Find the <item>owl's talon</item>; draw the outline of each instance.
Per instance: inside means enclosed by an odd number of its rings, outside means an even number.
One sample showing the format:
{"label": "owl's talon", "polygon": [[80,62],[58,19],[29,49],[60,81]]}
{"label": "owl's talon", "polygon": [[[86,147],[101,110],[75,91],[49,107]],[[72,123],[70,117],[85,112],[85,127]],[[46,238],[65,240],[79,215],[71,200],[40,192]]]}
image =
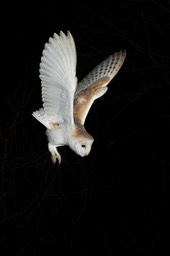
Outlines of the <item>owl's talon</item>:
{"label": "owl's talon", "polygon": [[48,148],[51,154],[51,159],[54,165],[55,164],[56,164],[57,161],[59,166],[61,163],[61,157],[59,153],[58,152],[56,147],[58,146],[56,145],[54,145],[49,142],[48,144]]}
{"label": "owl's talon", "polygon": [[56,164],[57,161],[57,165],[60,165],[61,163],[61,156],[58,154],[54,154],[56,155],[51,155],[51,159],[54,165]]}

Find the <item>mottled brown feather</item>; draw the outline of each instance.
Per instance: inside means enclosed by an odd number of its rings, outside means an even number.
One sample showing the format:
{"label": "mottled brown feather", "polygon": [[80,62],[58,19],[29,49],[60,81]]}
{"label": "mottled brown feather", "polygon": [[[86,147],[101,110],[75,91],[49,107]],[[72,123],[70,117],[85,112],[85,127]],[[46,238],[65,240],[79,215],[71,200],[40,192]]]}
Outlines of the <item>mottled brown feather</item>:
{"label": "mottled brown feather", "polygon": [[98,80],[86,89],[79,92],[78,95],[76,95],[74,103],[74,118],[78,120],[79,122],[84,123],[84,120],[88,112],[88,111],[92,104],[94,100],[100,97],[104,94],[106,90],[105,88],[110,81],[111,79],[108,77],[103,77]]}
{"label": "mottled brown feather", "polygon": [[75,123],[72,127],[72,137],[74,138],[78,138],[80,140],[89,139],[93,140],[93,137],[86,131],[84,127],[79,121],[75,120]]}

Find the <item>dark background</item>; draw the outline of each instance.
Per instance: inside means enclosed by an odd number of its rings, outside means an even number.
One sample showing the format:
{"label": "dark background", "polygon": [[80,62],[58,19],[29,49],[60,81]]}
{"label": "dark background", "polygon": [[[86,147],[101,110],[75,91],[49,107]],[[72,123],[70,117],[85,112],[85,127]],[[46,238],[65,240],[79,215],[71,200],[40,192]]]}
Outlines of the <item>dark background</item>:
{"label": "dark background", "polygon": [[[77,256],[96,255],[112,256],[131,255],[169,255],[168,250],[169,239],[167,233],[169,228],[170,146],[170,100],[169,65],[169,21],[170,1],[131,1],[124,0],[107,2],[77,1],[78,2],[49,0],[40,2],[17,2],[1,1],[1,52],[0,139],[1,147],[0,162],[1,166],[0,181],[0,255],[73,255]],[[43,48],[49,37],[61,30],[65,31],[70,30],[76,42],[78,58],[77,75],[80,80],[99,63],[115,51],[126,48],[127,57],[122,69],[110,84],[108,92],[93,105],[86,122],[86,129],[95,139],[91,153],[88,157],[82,158],[67,147],[58,148],[62,158],[62,164],[58,167],[52,165],[47,146],[47,141],[44,127],[31,116],[32,112],[41,107],[41,87],[39,77],[39,64]]]}

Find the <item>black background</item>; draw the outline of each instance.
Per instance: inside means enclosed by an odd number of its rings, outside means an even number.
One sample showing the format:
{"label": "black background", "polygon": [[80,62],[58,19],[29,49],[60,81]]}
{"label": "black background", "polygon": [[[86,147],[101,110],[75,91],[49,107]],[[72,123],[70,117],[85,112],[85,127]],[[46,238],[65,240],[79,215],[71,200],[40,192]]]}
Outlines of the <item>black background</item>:
{"label": "black background", "polygon": [[[0,255],[82,255],[138,255],[168,255],[169,214],[170,154],[170,101],[169,64],[169,14],[170,8],[169,1],[128,1],[124,0],[105,2],[81,1],[73,2],[48,0],[40,2],[17,2],[1,1],[1,92],[0,110],[1,114],[0,135],[1,149],[0,162],[1,166],[0,181]],[[88,157],[82,158],[66,147],[59,148],[62,158],[62,164],[58,167],[52,165],[47,146],[47,141],[44,127],[31,116],[32,112],[41,107],[41,89],[39,77],[39,64],[43,48],[49,37],[61,30],[65,31],[70,30],[76,42],[78,59],[77,68],[77,75],[80,80],[99,63],[115,51],[126,48],[127,57],[122,69],[110,84],[108,92],[92,106],[86,122],[86,129],[95,139],[91,153]]]}

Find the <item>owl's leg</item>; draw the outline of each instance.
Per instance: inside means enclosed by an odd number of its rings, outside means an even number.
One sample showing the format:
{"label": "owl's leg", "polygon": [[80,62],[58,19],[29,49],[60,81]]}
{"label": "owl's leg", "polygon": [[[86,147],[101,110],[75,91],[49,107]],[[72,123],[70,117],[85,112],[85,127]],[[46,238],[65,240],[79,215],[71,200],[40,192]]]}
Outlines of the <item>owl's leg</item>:
{"label": "owl's leg", "polygon": [[57,150],[56,146],[53,144],[52,145],[49,141],[48,146],[48,148],[51,154],[51,159],[54,165],[55,164],[57,160],[58,164],[59,166],[61,162],[61,157]]}

